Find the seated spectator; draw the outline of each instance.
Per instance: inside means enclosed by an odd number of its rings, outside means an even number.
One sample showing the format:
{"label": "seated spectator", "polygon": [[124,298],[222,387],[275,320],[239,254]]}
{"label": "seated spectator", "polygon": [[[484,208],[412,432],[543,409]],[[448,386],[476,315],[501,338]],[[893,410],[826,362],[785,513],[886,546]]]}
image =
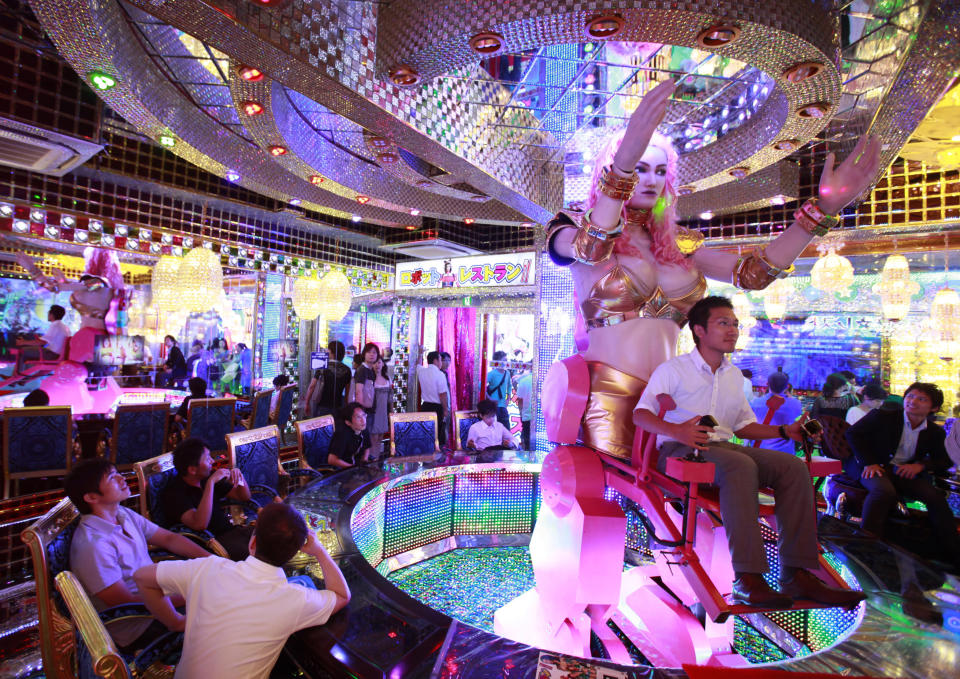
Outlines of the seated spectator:
{"label": "seated spectator", "polygon": [[224,468],[213,470],[213,460],[205,442],[198,438],[188,438],[179,444],[172,453],[177,476],[169,482],[160,497],[161,508],[170,521],[181,523],[196,531],[209,531],[227,551],[233,561],[245,560],[249,554],[247,547],[252,531],[252,526],[233,526],[226,512],[218,505],[223,498],[244,502],[250,500],[251,494],[241,470]]}
{"label": "seated spectator", "polygon": [[[768,424],[775,426],[791,424],[802,416],[802,404],[798,399],[786,393],[789,386],[789,376],[782,372],[775,372],[768,376],[767,382],[769,393],[753,399],[750,403],[751,408],[754,412],[758,421],[765,421],[768,408],[767,401],[773,396],[781,396],[786,400],[777,410]],[[778,450],[792,454],[796,452],[796,445],[794,440],[777,437],[769,439],[761,439],[759,447],[765,449]]]}
{"label": "seated spectator", "polygon": [[270,410],[269,418],[270,422],[276,424],[278,415],[281,391],[281,388],[289,384],[290,378],[285,374],[281,374],[274,377],[272,382],[274,388],[274,392],[271,397]]}
{"label": "seated spectator", "polygon": [[[190,540],[160,527],[120,504],[130,497],[130,491],[126,481],[104,457],[82,461],[72,469],[65,481],[65,492],[81,514],[70,548],[70,567],[90,596],[95,607],[99,610],[122,604],[143,601],[133,576],[135,570],[152,562],[148,554],[148,543],[184,557],[192,558],[211,556],[208,552]],[[118,620],[109,630],[121,650],[139,648],[156,636],[156,629],[151,630],[149,620]]]}
{"label": "seated spectator", "polygon": [[853,425],[861,419],[869,412],[874,409],[879,408],[883,405],[888,396],[888,392],[881,386],[879,382],[871,381],[866,384],[862,389],[862,402],[856,406],[852,407],[847,411],[846,420],[848,424]]}
{"label": "seated spectator", "polygon": [[186,360],[187,376],[191,378],[199,377],[206,378],[206,363],[203,359],[204,346],[202,341],[198,340],[194,340],[191,346],[191,353]]}
{"label": "seated spectator", "polygon": [[810,417],[815,418],[821,415],[828,415],[844,419],[848,410],[860,402],[852,392],[852,386],[841,373],[831,373],[826,379],[822,389],[822,393],[815,399],[810,412]]}
{"label": "seated spectator", "polygon": [[357,402],[351,402],[338,412],[335,431],[328,450],[328,464],[334,466],[342,468],[351,467],[359,463],[369,461],[371,448],[370,438],[367,429],[367,415],[363,406]]}
{"label": "seated spectator", "polygon": [[[863,593],[830,587],[810,572],[818,567],[816,511],[808,469],[800,458],[783,452],[736,445],[729,440],[735,435],[742,439],[788,438],[801,442],[803,433],[800,421],[777,426],[759,424],[744,395],[742,374],[725,356],[735,350],[739,334],[737,318],[729,299],[712,295],[699,300],[687,313],[695,349],[665,362],[656,367],[633,413],[634,423],[648,433],[657,434],[660,447],[659,466],[664,469],[667,458],[698,454],[715,465],[715,482],[719,490],[720,513],[726,530],[734,575],[732,599],[742,604],[788,609],[797,598],[843,607],[852,608],[866,597]],[[768,570],[768,561],[758,520],[759,513],[757,488],[765,484],[775,490],[777,524],[779,528],[780,592],[772,589],[762,574]],[[660,417],[657,394],[669,394],[678,406]],[[700,425],[702,416],[710,414],[717,426]]]}
{"label": "seated spectator", "polygon": [[50,402],[49,395],[41,389],[35,389],[28,393],[23,402],[23,407],[35,407],[48,406]]}
{"label": "seated spectator", "polygon": [[[167,561],[141,568],[135,576],[149,609],[171,630],[185,632],[183,651],[174,676],[184,679],[267,679],[289,635],[301,629],[324,624],[331,615],[348,605],[351,594],[343,574],[294,508],[284,503],[274,503],[262,509],[249,545],[250,556],[240,564],[221,559],[190,562]],[[321,569],[326,590],[320,591],[288,582],[282,568],[299,550],[316,558]],[[163,595],[183,596],[186,601],[186,617],[176,611]]]}
{"label": "seated spectator", "polygon": [[512,435],[497,418],[498,410],[498,403],[490,399],[484,399],[478,403],[477,408],[481,418],[470,427],[467,437],[467,448],[479,451],[503,449],[516,449],[516,444]]}
{"label": "seated spectator", "polygon": [[944,446],[945,434],[943,428],[933,422],[931,416],[943,405],[943,392],[934,384],[917,382],[909,386],[903,396],[903,409],[879,408],[871,411],[847,430],[846,435],[858,463],[863,467],[860,481],[868,491],[863,508],[861,526],[865,532],[882,536],[886,519],[900,498],[916,499],[924,503],[942,553],[954,572],[960,571],[960,542],[955,519],[942,491],[931,483],[933,475],[943,474],[952,464]]}
{"label": "seated spectator", "polygon": [[46,361],[55,361],[59,359],[71,334],[69,327],[62,320],[65,315],[65,308],[59,305],[52,305],[48,311],[48,319],[49,325],[46,333],[39,338],[33,339],[23,339],[17,341],[18,346],[27,347],[38,347],[40,354],[39,358]]}
{"label": "seated spectator", "polygon": [[189,402],[194,398],[199,399],[206,398],[207,392],[207,384],[205,380],[195,376],[188,381],[189,395],[184,398],[175,415],[175,422],[180,423],[185,422],[188,417],[189,411]]}

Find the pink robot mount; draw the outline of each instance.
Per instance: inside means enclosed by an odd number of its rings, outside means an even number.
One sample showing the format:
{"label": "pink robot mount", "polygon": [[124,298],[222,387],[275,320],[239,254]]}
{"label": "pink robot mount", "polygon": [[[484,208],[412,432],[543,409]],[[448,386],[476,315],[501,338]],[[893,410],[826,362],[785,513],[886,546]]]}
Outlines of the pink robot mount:
{"label": "pink robot mount", "polygon": [[44,379],[40,387],[50,397],[50,405],[63,406],[71,406],[74,414],[102,413],[107,412],[123,393],[113,378],[107,378],[102,388],[95,390],[90,390],[87,385],[88,371],[82,364],[71,361],[62,361],[57,366],[52,375]]}
{"label": "pink robot mount", "polygon": [[[589,391],[589,374],[583,356],[575,355],[552,366],[544,384],[542,401],[549,439],[560,443],[544,460],[540,476],[542,504],[529,546],[537,586],[494,612],[495,633],[535,647],[581,657],[591,657],[590,632],[596,633],[614,662],[633,664],[626,646],[607,623],[612,622],[648,660],[660,667],[680,667],[684,664],[732,666],[747,666],[747,661],[732,650],[734,614],[760,611],[728,603],[726,598],[734,580],[725,529],[708,512],[697,512],[698,501],[709,506],[709,499],[699,497],[700,484],[709,484],[714,479],[714,464],[668,459],[666,474],[658,471],[655,438],[637,431],[632,465],[577,444],[578,429]],[[654,551],[653,564],[624,569],[626,518],[619,504],[603,497],[608,486],[640,505],[662,546]],[[844,585],[843,579],[821,557],[819,574],[828,582]],[[673,505],[690,488],[686,511],[682,515]],[[699,602],[707,614],[703,623],[689,609]],[[668,396],[661,398],[661,413],[674,407]]]}

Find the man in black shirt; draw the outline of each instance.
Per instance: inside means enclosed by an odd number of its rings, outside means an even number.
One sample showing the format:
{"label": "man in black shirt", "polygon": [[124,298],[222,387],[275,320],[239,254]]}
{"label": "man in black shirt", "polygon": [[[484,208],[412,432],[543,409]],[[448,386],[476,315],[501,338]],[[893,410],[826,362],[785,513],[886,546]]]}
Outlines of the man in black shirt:
{"label": "man in black shirt", "polygon": [[176,339],[171,335],[167,335],[164,339],[164,343],[169,353],[162,371],[157,374],[156,381],[157,387],[164,388],[183,380],[187,374],[187,368],[185,359],[183,353],[177,345]]}
{"label": "man in black shirt", "polygon": [[204,441],[197,438],[189,438],[180,443],[173,453],[177,476],[171,480],[163,491],[160,500],[163,512],[168,521],[183,524],[196,531],[207,530],[224,546],[233,561],[241,561],[249,556],[248,545],[252,532],[252,526],[234,526],[218,502],[225,497],[242,502],[251,499],[250,491],[241,470],[223,468],[213,471],[213,461],[209,450]]}
{"label": "man in black shirt", "polygon": [[367,462],[369,458],[371,445],[369,435],[366,429],[367,414],[363,406],[357,402],[351,402],[338,413],[336,430],[332,438],[328,452],[328,465],[344,468],[351,467],[360,462]]}
{"label": "man in black shirt", "polygon": [[344,405],[346,398],[345,393],[350,383],[352,376],[351,369],[342,362],[345,355],[345,348],[342,342],[332,341],[328,344],[329,360],[328,367],[322,370],[322,387],[320,396],[318,400],[315,416],[333,414]]}

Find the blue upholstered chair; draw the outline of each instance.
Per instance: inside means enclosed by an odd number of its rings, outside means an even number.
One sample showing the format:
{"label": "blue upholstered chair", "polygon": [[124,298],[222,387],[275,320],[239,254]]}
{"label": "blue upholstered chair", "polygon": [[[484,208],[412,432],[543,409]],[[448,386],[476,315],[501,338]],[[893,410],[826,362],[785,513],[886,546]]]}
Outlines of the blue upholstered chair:
{"label": "blue upholstered chair", "polygon": [[276,424],[278,428],[280,439],[285,445],[285,431],[293,410],[293,401],[297,384],[284,385],[280,390],[279,402],[278,404]]}
{"label": "blue upholstered chair", "polygon": [[[160,501],[161,496],[168,483],[176,476],[172,453],[165,453],[153,458],[136,462],[134,466],[140,488],[139,505],[140,514],[158,525],[185,536],[217,555],[229,558],[228,553],[209,531],[196,531],[182,524],[177,517],[166,516]],[[255,518],[255,509],[253,509],[247,518]]]}
{"label": "blue upholstered chair", "polygon": [[185,437],[198,437],[205,441],[212,454],[222,453],[227,450],[226,435],[234,431],[235,406],[236,398],[224,398],[191,399],[188,405],[188,416]]}
{"label": "blue upholstered chair", "polygon": [[320,477],[319,473],[311,469],[300,469],[287,472],[281,466],[279,455],[280,442],[276,424],[262,428],[228,434],[226,438],[230,459],[230,466],[241,470],[249,486],[253,500],[262,506],[285,494],[287,489],[281,487],[281,481],[285,486],[291,476],[299,476]]}
{"label": "blue upholstered chair", "polygon": [[44,676],[50,679],[86,679],[98,676],[120,679],[131,677],[131,664],[138,677],[143,675],[153,663],[168,664],[178,661],[182,642],[182,634],[167,633],[134,656],[120,654],[107,630],[111,620],[153,617],[141,604],[127,604],[96,612],[87,594],[69,569],[70,544],[81,515],[66,497],[20,535],[29,549],[36,587],[41,657]]}
{"label": "blue upholstered chair", "polygon": [[432,456],[439,451],[437,419],[436,412],[415,412],[413,413],[393,413],[389,414],[390,430],[390,447],[392,456]]}
{"label": "blue upholstered chair", "polygon": [[122,405],[117,408],[110,440],[110,459],[119,471],[130,471],[136,462],[159,456],[164,452],[166,446],[170,413],[170,407],[166,402],[144,404]]}
{"label": "blue upholstered chair", "polygon": [[251,402],[250,417],[242,422],[243,429],[255,429],[265,427],[269,425],[270,407],[271,399],[274,393],[274,389],[266,389],[255,394]]}
{"label": "blue upholstered chair", "polygon": [[331,414],[319,417],[295,422],[294,425],[297,431],[299,460],[301,469],[313,469],[319,471],[334,471],[334,468],[327,464],[327,456],[335,428],[335,419]]}
{"label": "blue upholstered chair", "polygon": [[65,476],[71,468],[73,454],[72,417],[71,407],[46,407],[8,408],[3,411],[3,473],[4,477],[3,498],[10,498],[11,481],[14,488],[14,495],[18,492],[19,479],[55,476]]}
{"label": "blue upholstered chair", "polygon": [[457,438],[457,448],[460,450],[467,450],[467,439],[470,427],[475,423],[481,420],[479,412],[475,410],[460,410],[454,412],[454,419],[455,431]]}

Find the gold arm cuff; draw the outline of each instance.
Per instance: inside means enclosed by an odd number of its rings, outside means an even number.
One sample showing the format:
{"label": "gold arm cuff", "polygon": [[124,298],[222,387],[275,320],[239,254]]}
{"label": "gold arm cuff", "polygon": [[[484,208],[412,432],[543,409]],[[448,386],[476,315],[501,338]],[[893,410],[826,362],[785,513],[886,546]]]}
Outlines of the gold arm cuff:
{"label": "gold arm cuff", "polygon": [[616,200],[622,201],[629,200],[632,196],[639,179],[639,174],[635,171],[628,177],[624,177],[613,171],[612,166],[604,168],[597,186],[598,191],[604,195]]}
{"label": "gold arm cuff", "polygon": [[816,199],[809,199],[795,211],[794,217],[798,224],[813,236],[822,237],[831,229],[837,226],[840,221],[838,217],[826,214],[820,209]]}
{"label": "gold arm cuff", "polygon": [[623,220],[619,221],[616,227],[611,231],[606,231],[596,226],[591,220],[592,209],[583,215],[573,242],[574,257],[579,262],[587,264],[594,264],[602,262],[609,258],[613,250],[617,238],[623,233]]}
{"label": "gold arm cuff", "polygon": [[792,264],[786,268],[780,268],[774,265],[766,258],[765,251],[756,250],[749,255],[740,257],[734,270],[732,283],[737,287],[748,290],[760,290],[765,288],[778,278],[784,278],[792,274],[795,269]]}

